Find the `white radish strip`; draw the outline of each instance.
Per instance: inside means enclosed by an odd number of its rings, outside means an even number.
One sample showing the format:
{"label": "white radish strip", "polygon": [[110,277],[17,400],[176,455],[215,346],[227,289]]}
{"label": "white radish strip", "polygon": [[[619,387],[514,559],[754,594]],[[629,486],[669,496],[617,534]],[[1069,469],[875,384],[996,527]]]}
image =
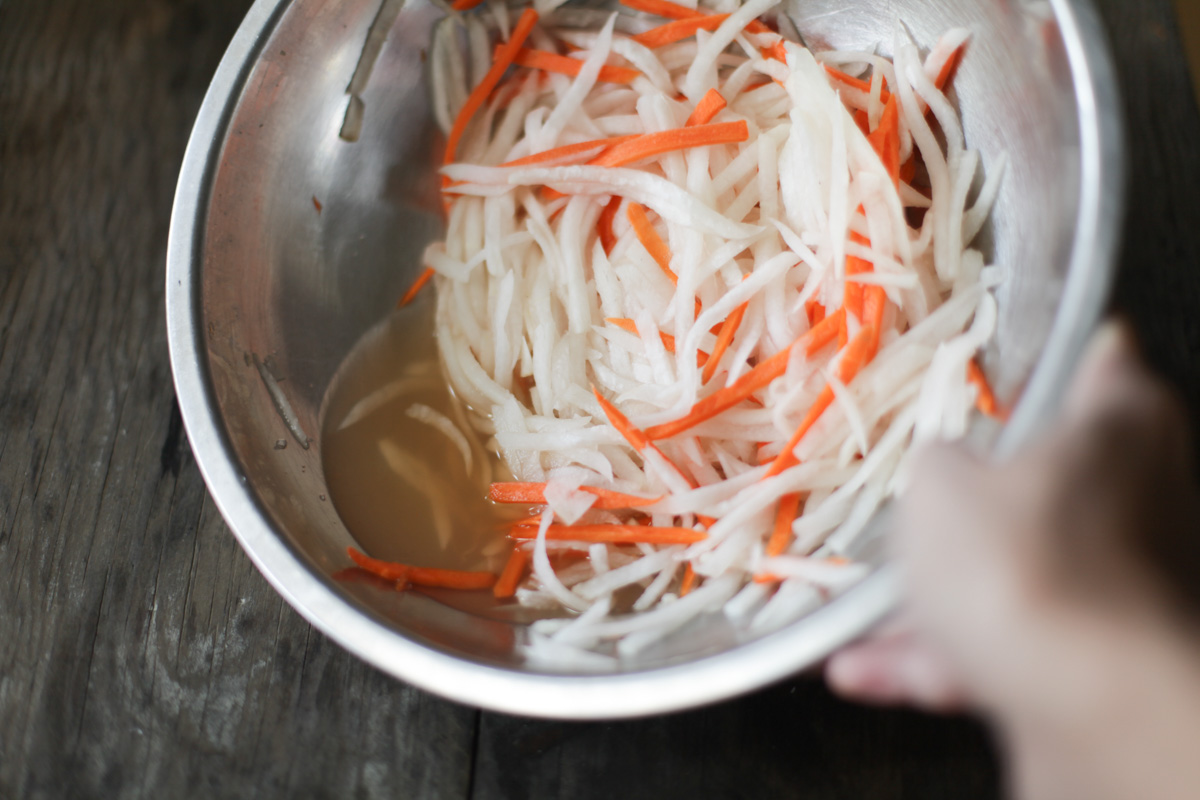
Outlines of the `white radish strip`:
{"label": "white radish strip", "polygon": [[607,617],[611,609],[611,597],[601,597],[578,617],[571,621],[550,636],[556,643],[586,647],[591,646],[596,638],[591,632],[594,625]]}
{"label": "white radish strip", "polygon": [[828,562],[828,560],[794,556],[781,556],[764,560],[760,565],[761,571],[785,577],[798,579],[839,593],[859,582],[869,573],[869,569],[865,564]]}
{"label": "white radish strip", "polygon": [[644,611],[654,606],[672,582],[678,570],[678,557],[683,548],[671,548],[672,554],[671,563],[664,567],[633,604],[632,610],[636,612]]}
{"label": "white radish strip", "polygon": [[453,527],[449,512],[450,489],[436,476],[432,473],[424,460],[402,449],[390,439],[380,439],[377,444],[378,451],[388,466],[402,481],[415,489],[428,499],[440,548],[445,551],[450,545],[453,535]]}
{"label": "white radish strip", "polygon": [[669,548],[641,558],[622,567],[608,571],[578,585],[573,590],[586,599],[595,599],[603,595],[608,594],[657,574],[668,566],[677,556],[676,548]]}
{"label": "white radish strip", "polygon": [[469,475],[473,469],[473,457],[471,445],[466,437],[453,421],[443,414],[424,404],[414,403],[406,409],[407,416],[434,428],[446,436],[459,451],[464,461],[465,472]]}
{"label": "white radish strip", "polygon": [[553,512],[546,511],[541,518],[532,556],[533,572],[544,589],[551,594],[566,608],[577,611],[586,611],[591,604],[564,585],[555,573],[549,561],[546,545],[546,533],[554,518]]}

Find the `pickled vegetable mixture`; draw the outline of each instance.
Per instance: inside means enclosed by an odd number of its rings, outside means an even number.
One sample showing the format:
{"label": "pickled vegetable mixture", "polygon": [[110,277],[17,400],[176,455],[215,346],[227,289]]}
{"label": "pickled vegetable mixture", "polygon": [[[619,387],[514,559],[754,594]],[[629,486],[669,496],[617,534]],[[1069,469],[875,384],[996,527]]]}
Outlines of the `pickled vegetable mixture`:
{"label": "pickled vegetable mixture", "polygon": [[477,432],[501,457],[513,479],[487,487],[494,502],[530,506],[508,529],[512,552],[482,583],[513,603],[568,612],[532,624],[524,650],[530,659],[559,667],[605,669],[636,655],[701,616],[722,613],[750,634],[783,625],[847,589],[866,574],[854,547],[878,505],[902,485],[907,454],[915,440],[963,435],[975,408],[1002,415],[975,359],[995,328],[997,271],[972,244],[987,220],[1004,165],[992,163],[985,181],[979,155],[965,147],[958,113],[945,94],[970,39],[967,31],[949,30],[926,54],[900,33],[890,59],[868,52],[813,52],[779,32],[774,0],[692,6],[656,0],[627,0],[621,14],[539,5],[536,10],[462,1],[437,32],[431,54],[436,116],[446,134],[444,186],[446,238],[426,249],[424,272],[407,301],[431,278],[437,294],[436,332],[443,369]]}

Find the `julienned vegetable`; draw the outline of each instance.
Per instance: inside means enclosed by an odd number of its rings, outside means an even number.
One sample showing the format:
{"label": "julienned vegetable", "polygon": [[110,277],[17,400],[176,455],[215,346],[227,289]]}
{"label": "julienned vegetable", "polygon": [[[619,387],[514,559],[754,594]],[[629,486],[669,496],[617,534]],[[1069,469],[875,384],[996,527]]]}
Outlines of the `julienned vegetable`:
{"label": "julienned vegetable", "polygon": [[[514,478],[490,487],[493,501],[534,506],[537,514],[511,525],[512,553],[498,577],[438,576],[534,606],[580,613],[533,623],[525,649],[531,660],[600,668],[637,653],[700,615],[720,612],[752,631],[777,627],[854,583],[866,570],[846,557],[877,505],[900,487],[912,441],[964,433],[973,402],[993,416],[1003,413],[974,358],[994,332],[996,271],[971,247],[998,189],[1002,164],[993,164],[980,192],[972,193],[980,156],[965,148],[956,112],[943,93],[969,40],[966,31],[950,31],[922,61],[914,44],[899,37],[893,62],[871,53],[812,53],[776,33],[769,15],[778,0],[696,7],[659,0],[622,0],[637,16],[599,18],[592,29],[550,7],[516,13],[497,1],[444,23],[432,50],[435,110],[447,137],[445,156],[446,239],[426,250],[426,269],[403,302],[435,275],[438,343],[448,380]],[[418,584],[423,572],[354,555],[363,569]]]}

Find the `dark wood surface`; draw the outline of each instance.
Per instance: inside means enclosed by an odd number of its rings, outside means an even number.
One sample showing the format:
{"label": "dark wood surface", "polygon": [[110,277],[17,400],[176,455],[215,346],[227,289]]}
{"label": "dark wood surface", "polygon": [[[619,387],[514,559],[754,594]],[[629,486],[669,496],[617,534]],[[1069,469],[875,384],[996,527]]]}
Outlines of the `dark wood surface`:
{"label": "dark wood surface", "polygon": [[[163,266],[174,183],[191,123],[211,75],[249,0],[10,0],[0,3],[0,797],[609,797],[985,798],[998,796],[999,769],[985,733],[974,721],[859,708],[836,700],[816,681],[802,678],[730,703],[678,715],[610,724],[533,722],[464,708],[404,686],[360,662],[314,631],[271,590],[239,549],[208,496],[183,433],[171,385],[163,318]],[[1200,408],[1200,122],[1169,2],[1097,1],[1113,38],[1128,107],[1131,163],[1126,251],[1115,304],[1134,319],[1151,358],[1184,392],[1195,419]]]}

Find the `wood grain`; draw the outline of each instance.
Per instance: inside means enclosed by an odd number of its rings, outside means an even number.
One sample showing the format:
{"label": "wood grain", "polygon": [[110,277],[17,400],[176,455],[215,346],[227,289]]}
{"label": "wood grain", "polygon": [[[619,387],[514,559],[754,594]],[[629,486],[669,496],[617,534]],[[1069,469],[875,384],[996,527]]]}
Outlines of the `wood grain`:
{"label": "wood grain", "polygon": [[229,534],[208,497],[184,437],[170,379],[163,313],[163,273],[167,228],[175,181],[191,122],[221,53],[248,2],[39,2],[33,0],[0,9],[0,170],[4,188],[0,203],[0,323],[4,330],[0,364],[0,604],[0,797],[387,796],[401,787],[417,796],[465,796],[476,713],[403,686],[352,658],[309,627],[262,580]]}
{"label": "wood grain", "polygon": [[[834,699],[816,682],[802,678],[730,703],[677,715],[611,724],[548,723],[476,712],[411,689],[362,664],[310,628],[271,590],[243,555],[210,501],[185,440],[171,387],[165,342],[162,279],[170,204],[186,138],[209,79],[249,0],[10,0],[0,4],[0,576],[0,797],[445,797],[449,798],[608,797],[986,798],[998,796],[997,766],[983,730],[974,722],[854,707]],[[1108,29],[1121,33],[1116,53],[1130,124],[1131,175],[1125,255],[1115,304],[1135,321],[1151,358],[1180,389],[1200,420],[1200,201],[1200,124],[1168,0],[1139,3],[1099,0]]]}

